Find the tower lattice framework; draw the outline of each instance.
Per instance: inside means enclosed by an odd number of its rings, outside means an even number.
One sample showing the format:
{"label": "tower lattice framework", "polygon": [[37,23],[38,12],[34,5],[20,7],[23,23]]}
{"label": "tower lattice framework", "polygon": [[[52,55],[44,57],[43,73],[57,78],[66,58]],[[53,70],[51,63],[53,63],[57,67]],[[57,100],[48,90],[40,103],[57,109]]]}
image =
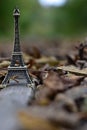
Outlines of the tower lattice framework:
{"label": "tower lattice framework", "polygon": [[20,45],[19,30],[19,20],[18,22],[20,14],[20,13],[19,9],[15,8],[13,14],[14,18],[15,32],[14,47],[12,54],[10,67],[9,65],[8,70],[8,71],[2,83],[2,84],[11,85],[27,85],[32,84],[32,81],[30,75],[28,73],[27,67],[25,65],[23,59],[21,50]]}

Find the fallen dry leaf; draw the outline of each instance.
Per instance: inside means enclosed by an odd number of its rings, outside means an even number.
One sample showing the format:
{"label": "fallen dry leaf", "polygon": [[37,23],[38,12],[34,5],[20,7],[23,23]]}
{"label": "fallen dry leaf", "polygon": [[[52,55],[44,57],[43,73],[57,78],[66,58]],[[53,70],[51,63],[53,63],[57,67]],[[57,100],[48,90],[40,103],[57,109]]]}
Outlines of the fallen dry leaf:
{"label": "fallen dry leaf", "polygon": [[53,90],[54,91],[60,91],[64,89],[64,86],[60,78],[59,77],[58,73],[57,73],[53,71],[49,71],[48,74],[44,80],[43,78],[43,84],[47,87]]}
{"label": "fallen dry leaf", "polygon": [[10,65],[10,61],[4,61],[0,63],[0,68],[4,68],[9,66]]}
{"label": "fallen dry leaf", "polygon": [[59,111],[51,108],[52,107],[42,107],[44,108],[36,106],[35,107],[31,107],[27,110],[20,111],[19,114],[18,112],[20,122],[24,125],[24,128],[27,128],[32,130],[36,129],[36,130],[40,129],[39,130],[41,129],[42,130],[60,130],[60,128],[74,128],[79,125],[79,122],[80,118],[78,114],[71,114],[63,111]]}
{"label": "fallen dry leaf", "polygon": [[36,117],[32,115],[28,115],[28,114],[24,112],[20,112],[19,115],[20,122],[21,122],[24,129],[31,130],[62,130],[62,129],[57,127],[53,125],[52,125],[50,124],[52,123],[47,120],[42,118]]}
{"label": "fallen dry leaf", "polygon": [[61,66],[56,68],[58,69],[56,70],[60,70],[72,73],[78,75],[87,76],[87,68],[81,69],[78,68],[74,66]]}

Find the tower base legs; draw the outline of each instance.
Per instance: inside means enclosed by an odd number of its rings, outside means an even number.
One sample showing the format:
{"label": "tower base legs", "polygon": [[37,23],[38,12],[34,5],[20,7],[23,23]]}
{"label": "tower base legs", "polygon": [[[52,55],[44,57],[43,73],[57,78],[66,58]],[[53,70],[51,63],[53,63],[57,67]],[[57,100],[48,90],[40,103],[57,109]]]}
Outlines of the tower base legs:
{"label": "tower base legs", "polygon": [[25,85],[32,84],[33,83],[30,76],[29,75],[27,69],[22,68],[24,69],[16,68],[16,71],[15,69],[11,70],[13,69],[9,69],[7,74],[4,79],[2,83],[2,85]]}

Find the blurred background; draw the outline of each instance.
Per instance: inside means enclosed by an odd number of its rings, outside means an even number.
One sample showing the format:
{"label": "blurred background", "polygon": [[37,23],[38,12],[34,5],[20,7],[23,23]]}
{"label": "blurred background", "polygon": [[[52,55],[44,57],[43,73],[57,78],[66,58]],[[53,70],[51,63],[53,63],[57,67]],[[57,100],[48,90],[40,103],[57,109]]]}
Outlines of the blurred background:
{"label": "blurred background", "polygon": [[12,0],[1,0],[0,3],[0,41],[4,41],[9,40],[7,41],[13,42],[10,40],[13,40],[14,34],[13,29],[14,31],[14,25],[12,13],[14,8],[17,6],[20,10],[21,14],[20,20],[20,24],[21,40],[27,43],[31,43],[29,44],[35,43],[37,46],[42,43],[44,44],[51,43],[55,44],[61,43],[61,40],[65,41],[65,39],[73,39],[70,41],[66,41],[67,42],[68,42],[70,46],[70,43],[75,43],[74,39],[79,39],[79,40],[87,35],[87,0]]}
{"label": "blurred background", "polygon": [[17,6],[20,10],[21,11],[20,24],[21,34],[22,32],[24,38],[26,36],[31,37],[44,37],[49,38],[56,37],[54,38],[62,37],[76,36],[80,34],[83,35],[86,33],[87,29],[87,0],[12,0],[1,0],[0,3],[0,37],[4,36],[5,37],[11,36],[13,33],[13,20],[12,13],[15,6]]}

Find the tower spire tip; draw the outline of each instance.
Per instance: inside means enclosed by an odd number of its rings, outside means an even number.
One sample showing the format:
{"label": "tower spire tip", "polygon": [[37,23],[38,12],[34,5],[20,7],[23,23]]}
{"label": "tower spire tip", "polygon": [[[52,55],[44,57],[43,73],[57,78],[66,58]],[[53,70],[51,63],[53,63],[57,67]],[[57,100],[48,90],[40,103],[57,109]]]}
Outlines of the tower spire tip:
{"label": "tower spire tip", "polygon": [[16,7],[18,6],[16,6],[13,12],[13,16],[20,16],[20,10]]}

